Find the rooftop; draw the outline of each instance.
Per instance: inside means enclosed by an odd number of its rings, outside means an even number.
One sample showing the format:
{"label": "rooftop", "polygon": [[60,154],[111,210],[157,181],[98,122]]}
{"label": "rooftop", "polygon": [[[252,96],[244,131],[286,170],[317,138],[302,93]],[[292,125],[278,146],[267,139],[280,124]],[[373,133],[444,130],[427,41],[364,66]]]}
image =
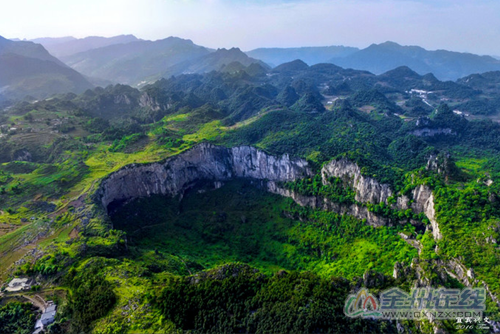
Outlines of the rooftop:
{"label": "rooftop", "polygon": [[7,291],[12,292],[20,291],[25,289],[29,289],[31,285],[31,280],[28,278],[13,278],[9,283],[7,288],[6,289]]}

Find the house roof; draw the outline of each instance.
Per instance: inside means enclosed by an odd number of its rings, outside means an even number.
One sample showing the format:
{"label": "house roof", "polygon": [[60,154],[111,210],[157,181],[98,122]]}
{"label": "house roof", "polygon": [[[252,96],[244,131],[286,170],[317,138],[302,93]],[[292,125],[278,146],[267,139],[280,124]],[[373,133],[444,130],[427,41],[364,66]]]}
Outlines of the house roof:
{"label": "house roof", "polygon": [[56,305],[54,304],[49,305],[45,310],[45,313],[50,312],[55,312],[56,310]]}
{"label": "house roof", "polygon": [[27,278],[15,278],[11,280],[8,285],[12,287],[15,286],[25,284],[27,284],[29,279]]}
{"label": "house roof", "polygon": [[55,309],[54,311],[48,312],[43,313],[40,320],[43,322],[46,320],[51,321],[53,321],[55,317],[56,313]]}

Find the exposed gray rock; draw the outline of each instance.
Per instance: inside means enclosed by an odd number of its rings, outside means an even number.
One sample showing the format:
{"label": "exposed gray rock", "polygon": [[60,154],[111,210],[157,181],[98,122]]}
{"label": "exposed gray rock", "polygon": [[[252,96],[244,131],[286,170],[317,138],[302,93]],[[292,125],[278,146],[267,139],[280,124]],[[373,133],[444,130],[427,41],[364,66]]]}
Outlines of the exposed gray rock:
{"label": "exposed gray rock", "polygon": [[401,277],[403,277],[404,278],[409,276],[412,269],[410,266],[405,264],[406,263],[395,262],[393,272],[393,278],[397,279]]}
{"label": "exposed gray rock", "polygon": [[438,154],[434,154],[429,157],[426,167],[426,170],[429,170],[445,176],[449,176],[451,174],[455,171],[457,171],[457,168],[454,162],[449,153],[442,153]]}
{"label": "exposed gray rock", "polygon": [[435,129],[427,128],[421,128],[423,129],[418,129],[411,132],[413,135],[421,137],[429,137],[441,134],[451,135],[455,135],[457,134],[451,130],[453,129],[447,128],[439,128]]}
{"label": "exposed gray rock", "polygon": [[432,191],[429,187],[424,185],[420,185],[412,191],[413,198],[413,202],[411,207],[415,212],[419,213],[423,212],[429,220],[431,224],[434,240],[442,239],[442,235],[440,231],[438,223],[435,217],[434,200],[433,196]]}
{"label": "exposed gray rock", "polygon": [[410,199],[405,195],[402,195],[398,197],[396,203],[396,208],[400,209],[401,210],[406,210],[410,208],[410,204],[409,203]]}
{"label": "exposed gray rock", "polygon": [[12,161],[24,161],[31,162],[32,160],[32,154],[28,151],[24,149],[22,149],[14,152],[12,156]]}
{"label": "exposed gray rock", "polygon": [[230,148],[204,143],[173,157],[169,158],[162,162],[147,164],[135,164],[129,165],[111,174],[102,181],[100,187],[96,193],[98,199],[106,210],[112,202],[125,202],[132,199],[158,194],[173,196],[181,194],[199,180],[206,180],[223,181],[235,178],[247,178],[280,182],[286,182],[313,175],[306,161],[301,159],[292,159],[287,155],[275,157],[250,146],[243,146]]}
{"label": "exposed gray rock", "polygon": [[468,270],[463,264],[462,265],[458,259],[453,259],[445,263],[441,263],[442,267],[447,271],[448,275],[458,280],[466,286],[471,286],[470,277],[468,276],[468,272],[470,269]]}
{"label": "exposed gray rock", "polygon": [[335,177],[340,178],[349,184],[351,188],[355,190],[356,194],[356,201],[364,203],[370,202],[375,204],[384,202],[387,203],[387,199],[393,195],[389,185],[380,183],[376,180],[372,178],[361,175],[361,170],[358,165],[345,158],[337,160],[333,160],[327,164],[322,169],[323,184],[327,184],[327,179],[330,177]]}
{"label": "exposed gray rock", "polygon": [[[111,203],[120,204],[138,198],[158,194],[182,197],[184,192],[201,180],[209,180],[214,182],[215,188],[222,186],[223,182],[235,178],[245,178],[259,181],[261,186],[270,192],[291,198],[300,205],[350,215],[362,220],[373,226],[381,226],[395,224],[389,218],[381,216],[369,211],[362,203],[386,203],[393,193],[388,184],[381,184],[372,178],[363,176],[358,165],[346,159],[334,160],[324,166],[321,171],[324,184],[331,176],[341,178],[356,191],[356,204],[339,204],[322,197],[302,195],[283,187],[281,183],[314,176],[306,160],[290,158],[287,154],[277,158],[251,146],[243,146],[228,148],[207,143],[202,143],[180,154],[160,162],[147,164],[132,164],[112,173],[103,179],[95,195],[97,199],[107,211]],[[431,222],[435,239],[441,237],[434,215],[434,205],[431,189],[426,186],[418,186],[412,193],[414,201],[411,205],[407,196],[398,197],[394,208],[406,210],[410,208],[417,213],[425,212]]]}
{"label": "exposed gray rock", "polygon": [[130,100],[129,96],[128,96],[124,94],[120,95],[114,96],[114,103],[117,104],[123,104],[128,105],[132,104],[131,100]]}
{"label": "exposed gray rock", "polygon": [[[164,109],[157,100],[147,93],[143,93],[145,94],[142,94],[139,100],[139,105],[144,108],[148,108],[154,111],[159,111]],[[170,107],[170,104],[165,107]]]}
{"label": "exposed gray rock", "polygon": [[336,203],[324,197],[310,196],[305,196],[279,186],[276,182],[270,181],[267,184],[267,190],[272,193],[278,194],[282,196],[291,198],[298,204],[302,206],[306,206],[322,210],[335,212],[352,216],[362,220],[365,219],[368,224],[374,226],[383,226],[390,225],[392,222],[387,218],[376,214],[368,210],[365,206],[354,204],[349,205]]}

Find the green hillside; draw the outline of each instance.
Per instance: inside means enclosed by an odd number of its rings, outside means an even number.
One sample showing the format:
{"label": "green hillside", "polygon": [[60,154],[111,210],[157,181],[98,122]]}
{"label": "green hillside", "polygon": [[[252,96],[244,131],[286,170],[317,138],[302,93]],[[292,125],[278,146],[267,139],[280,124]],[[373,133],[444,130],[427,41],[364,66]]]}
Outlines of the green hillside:
{"label": "green hillside", "polygon": [[[473,102],[493,98],[495,81],[485,74],[480,85],[440,81],[431,75],[422,76],[404,67],[380,75],[324,64],[309,66],[299,60],[270,70],[261,64],[238,62],[225,71],[177,75],[139,89],[124,85],[90,89],[80,94],[66,94],[34,102],[20,102],[0,114],[0,281],[7,282],[14,277],[36,277],[37,285],[26,296],[38,295],[58,303],[58,314],[50,331],[74,333],[160,333],[164,332],[221,333],[354,333],[433,333],[439,329],[452,333],[465,333],[453,320],[389,321],[345,317],[343,309],[346,296],[364,286],[377,296],[384,288],[399,287],[407,292],[413,286],[462,288],[467,285],[488,287],[485,317],[500,320],[499,304],[490,296],[500,296],[500,254],[498,249],[500,212],[500,124],[492,121],[499,109],[484,112],[457,108]],[[298,196],[334,203],[331,208],[354,205],[388,223],[377,224],[370,218],[356,218],[354,211],[326,210],[266,191],[266,179],[196,180],[173,198],[156,194],[106,204],[100,200],[105,177],[116,171],[129,171],[184,154],[197,145],[206,142],[225,147],[252,146],[271,156],[305,160],[311,170],[305,177],[276,184]],[[381,183],[393,193],[383,202],[362,201],[348,178],[324,176],[320,169],[333,160],[354,162],[375,190]],[[20,295],[5,293],[0,302],[10,305],[0,311],[0,320],[23,329],[32,326],[27,307],[12,304]],[[398,197],[407,196],[411,205],[419,200],[411,194],[425,185],[432,193],[434,214],[398,208]],[[201,169],[192,163],[178,174],[180,178]],[[20,313],[16,321],[2,314]],[[151,168],[144,177],[156,175]],[[489,329],[472,331],[487,334]]]}

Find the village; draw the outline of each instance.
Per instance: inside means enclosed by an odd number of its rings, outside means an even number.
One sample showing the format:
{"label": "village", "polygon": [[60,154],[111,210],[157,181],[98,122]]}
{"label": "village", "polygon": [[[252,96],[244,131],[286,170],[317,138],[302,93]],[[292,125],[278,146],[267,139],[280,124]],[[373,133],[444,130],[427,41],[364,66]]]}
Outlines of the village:
{"label": "village", "polygon": [[41,333],[44,329],[55,321],[57,310],[57,306],[53,301],[49,300],[46,301],[40,294],[36,293],[40,288],[35,279],[29,278],[13,278],[6,286],[2,287],[0,294],[0,305],[8,301],[17,300],[15,301],[28,302],[30,303],[39,310],[36,323],[33,330],[33,334]]}

